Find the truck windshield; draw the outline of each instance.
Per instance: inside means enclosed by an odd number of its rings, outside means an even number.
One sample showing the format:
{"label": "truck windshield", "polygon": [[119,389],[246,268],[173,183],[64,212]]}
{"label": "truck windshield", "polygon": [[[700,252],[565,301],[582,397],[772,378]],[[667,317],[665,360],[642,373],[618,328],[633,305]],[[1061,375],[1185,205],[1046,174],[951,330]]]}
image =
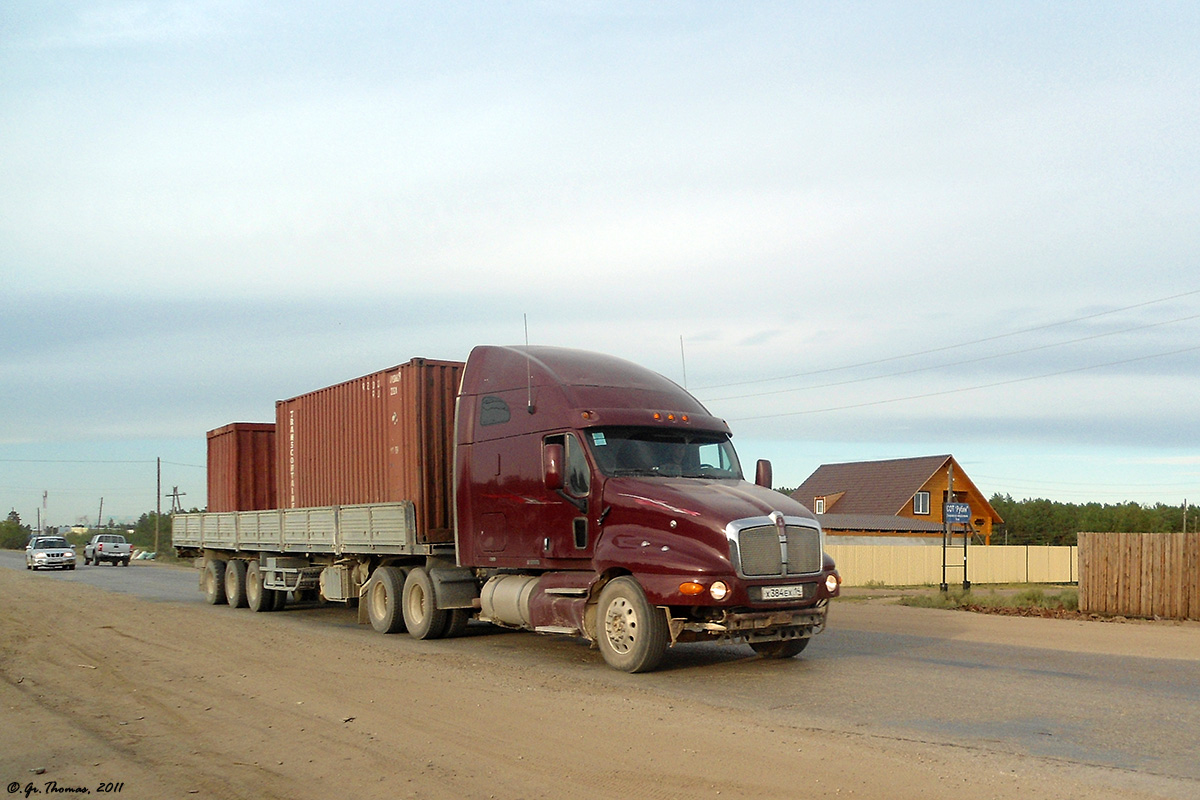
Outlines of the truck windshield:
{"label": "truck windshield", "polygon": [[724,433],[648,428],[604,428],[586,431],[585,436],[599,469],[609,477],[632,475],[722,479],[741,479],[742,473],[732,444]]}

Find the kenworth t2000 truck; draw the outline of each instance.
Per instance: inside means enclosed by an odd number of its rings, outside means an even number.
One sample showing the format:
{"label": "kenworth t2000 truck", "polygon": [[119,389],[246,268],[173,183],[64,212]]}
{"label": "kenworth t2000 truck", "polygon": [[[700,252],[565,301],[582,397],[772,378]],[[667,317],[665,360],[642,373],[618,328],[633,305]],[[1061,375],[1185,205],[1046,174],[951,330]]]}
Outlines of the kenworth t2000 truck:
{"label": "kenworth t2000 truck", "polygon": [[[287,592],[358,604],[360,619],[382,633],[402,632],[427,640],[456,635],[474,618],[504,627],[583,637],[596,644],[608,665],[631,673],[652,670],[674,643],[707,640],[747,644],[765,658],[797,656],[826,623],[829,600],[839,594],[840,577],[823,548],[823,534],[813,514],[793,499],[771,490],[770,464],[759,462],[754,483],[745,481],[727,426],[672,380],[622,359],[562,348],[479,346],[463,365],[435,361],[458,378],[452,415],[436,413],[436,402],[413,400],[434,382],[419,359],[349,387],[355,398],[368,397],[381,421],[379,434],[346,435],[352,414],[326,399],[278,403],[275,432],[277,509],[175,515],[173,544],[181,555],[196,557],[207,600],[266,611],[282,607]],[[338,484],[361,450],[381,449],[375,494],[338,497]],[[305,413],[333,414],[334,446],[309,447]],[[328,493],[305,495],[303,480],[317,452]],[[417,475],[394,464],[401,451],[414,451],[421,466],[446,465]],[[296,505],[303,496],[324,497],[323,506]],[[438,524],[437,503],[446,504],[445,524]]]}

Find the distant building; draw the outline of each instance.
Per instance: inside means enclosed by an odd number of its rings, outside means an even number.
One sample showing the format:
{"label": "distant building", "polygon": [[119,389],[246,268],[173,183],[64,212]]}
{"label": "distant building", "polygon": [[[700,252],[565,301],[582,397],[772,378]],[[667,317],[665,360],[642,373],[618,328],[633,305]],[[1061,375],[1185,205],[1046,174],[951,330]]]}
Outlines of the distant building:
{"label": "distant building", "polygon": [[[971,510],[971,533],[989,544],[994,525],[1004,522],[951,454],[914,458],[822,465],[790,495],[816,512],[831,544],[941,544],[944,528],[943,505],[947,502],[967,503]],[[953,498],[947,496],[951,472],[953,476]],[[961,537],[962,526],[954,526]]]}

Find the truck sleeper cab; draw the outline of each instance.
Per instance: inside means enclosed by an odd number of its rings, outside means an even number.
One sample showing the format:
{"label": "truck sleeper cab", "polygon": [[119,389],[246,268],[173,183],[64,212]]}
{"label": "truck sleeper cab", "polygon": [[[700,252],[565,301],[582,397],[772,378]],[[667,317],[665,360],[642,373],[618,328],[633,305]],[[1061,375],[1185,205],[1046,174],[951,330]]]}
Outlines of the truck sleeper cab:
{"label": "truck sleeper cab", "polygon": [[823,534],[814,516],[795,500],[744,480],[727,426],[678,385],[642,367],[608,356],[563,349],[482,347],[474,349],[465,369],[457,413],[456,547],[460,567],[472,570],[481,584],[481,617],[502,625],[585,636],[595,642],[610,665],[632,672],[653,669],[669,643],[710,639],[747,643],[766,657],[796,656],[825,624],[828,600],[838,594],[840,578],[823,549]]}

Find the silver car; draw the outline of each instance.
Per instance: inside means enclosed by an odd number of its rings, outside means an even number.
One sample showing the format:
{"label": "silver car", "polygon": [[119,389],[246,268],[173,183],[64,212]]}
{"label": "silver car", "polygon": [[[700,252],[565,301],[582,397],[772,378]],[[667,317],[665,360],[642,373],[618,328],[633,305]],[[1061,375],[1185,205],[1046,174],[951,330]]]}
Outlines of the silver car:
{"label": "silver car", "polygon": [[33,570],[44,568],[58,568],[75,570],[76,554],[74,549],[62,536],[42,536],[33,538],[26,547],[26,567]]}

